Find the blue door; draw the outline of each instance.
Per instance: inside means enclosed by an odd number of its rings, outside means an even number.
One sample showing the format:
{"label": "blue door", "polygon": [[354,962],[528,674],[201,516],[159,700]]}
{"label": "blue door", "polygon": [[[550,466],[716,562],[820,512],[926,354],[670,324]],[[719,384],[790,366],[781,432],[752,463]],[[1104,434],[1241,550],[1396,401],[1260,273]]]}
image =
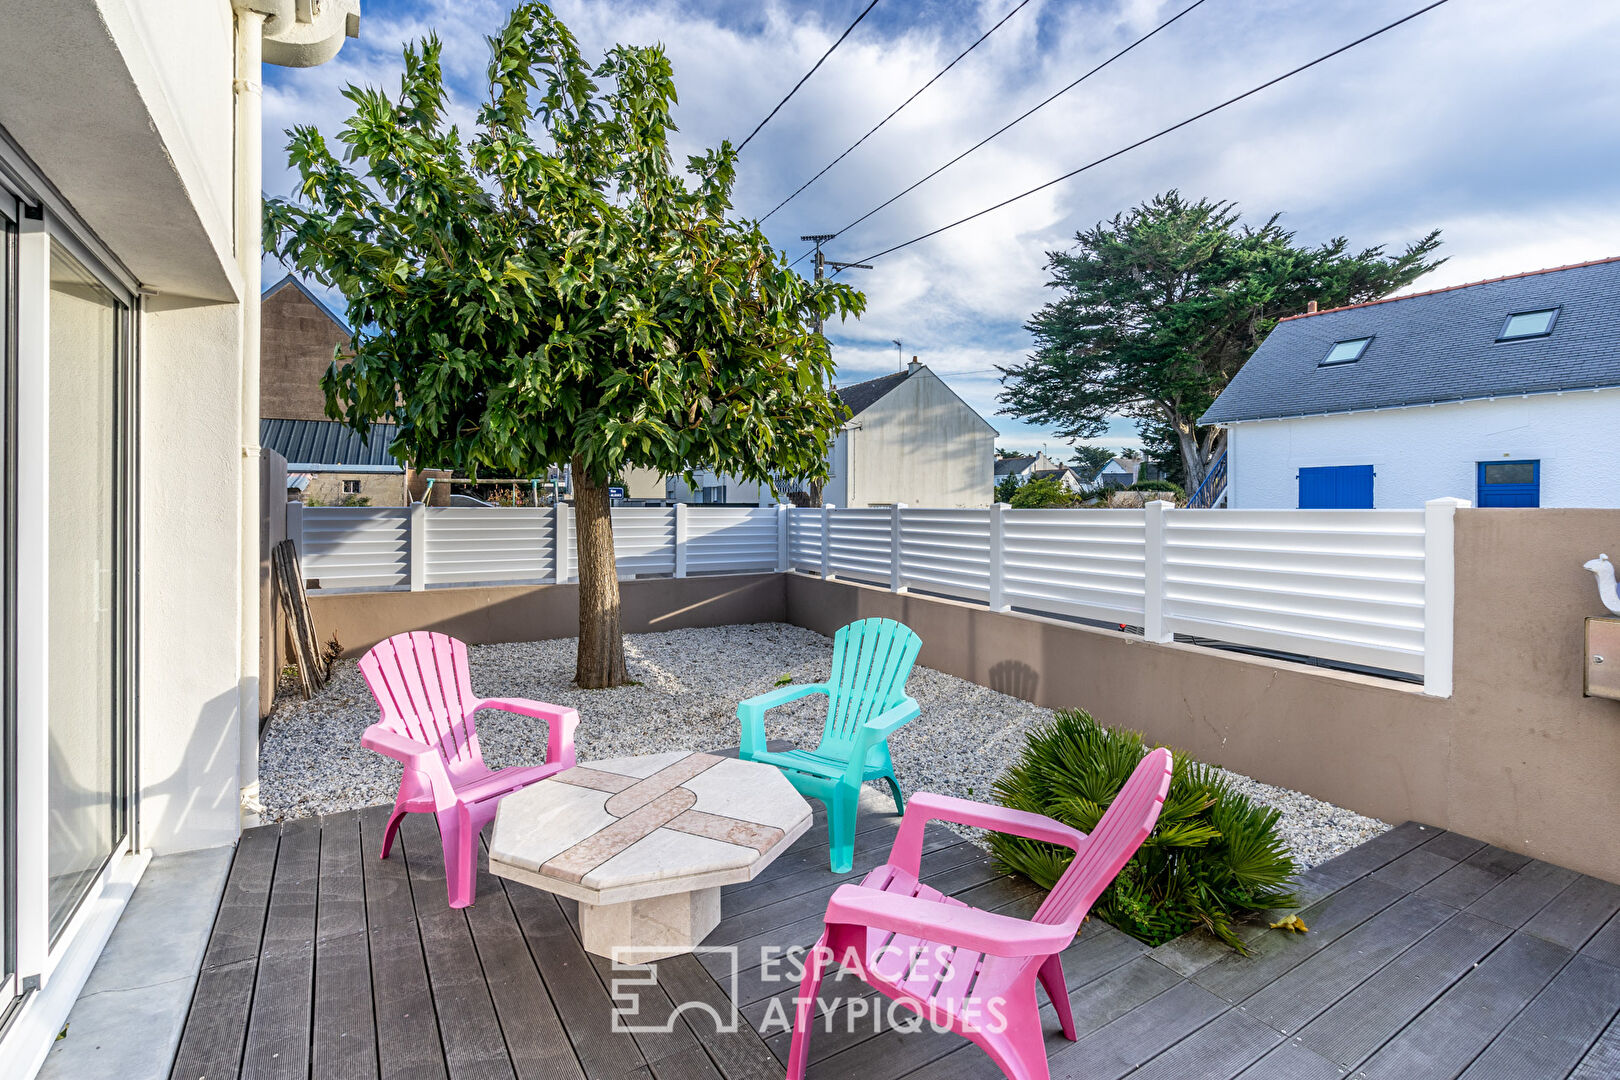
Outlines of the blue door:
{"label": "blue door", "polygon": [[1478,463],[1477,505],[1481,507],[1539,507],[1539,460]]}
{"label": "blue door", "polygon": [[1374,507],[1373,496],[1374,471],[1371,465],[1338,466],[1300,468],[1298,475],[1300,509],[1370,509]]}

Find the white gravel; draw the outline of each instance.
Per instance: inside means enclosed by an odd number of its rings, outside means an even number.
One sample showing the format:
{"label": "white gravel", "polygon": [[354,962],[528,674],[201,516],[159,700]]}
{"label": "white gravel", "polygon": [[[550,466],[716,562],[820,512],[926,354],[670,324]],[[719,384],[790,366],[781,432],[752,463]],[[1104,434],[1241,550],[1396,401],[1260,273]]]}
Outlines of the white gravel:
{"label": "white gravel", "polygon": [[[829,673],[831,641],[805,628],[773,623],[628,635],[625,644],[630,675],[639,685],[585,692],[573,686],[574,639],[469,647],[474,692],[490,696],[525,697],[576,707],[582,716],[575,743],[581,761],[681,749],[718,749],[739,742],[736,702],[772,689],[784,674],[797,683],[821,681]],[[266,820],[277,821],[391,802],[401,774],[397,763],[360,747],[361,732],[378,717],[377,708],[353,661],[340,661],[328,686],[308,702],[295,697],[280,699],[261,743],[260,794]],[[927,790],[988,800],[994,779],[1019,755],[1027,728],[1051,717],[1051,711],[919,665],[907,685],[923,712],[890,741],[899,780],[906,791]],[[1245,794],[1282,810],[1282,833],[1303,867],[1319,863],[1387,829],[1387,825],[1303,795],[1231,774]],[[485,711],[478,715],[478,734],[485,761],[494,767],[542,761],[547,747],[545,725],[513,714]],[[813,744],[820,732],[822,699],[812,698],[774,710],[767,717],[769,737]]]}

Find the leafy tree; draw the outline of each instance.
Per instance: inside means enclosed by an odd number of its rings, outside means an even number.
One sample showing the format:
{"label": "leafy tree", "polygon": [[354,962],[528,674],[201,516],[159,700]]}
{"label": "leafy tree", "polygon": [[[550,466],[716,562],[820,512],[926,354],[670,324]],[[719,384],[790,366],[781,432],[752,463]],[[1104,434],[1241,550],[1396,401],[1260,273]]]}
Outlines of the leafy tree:
{"label": "leafy tree", "polygon": [[1124,456],[1122,451],[1118,452],[1099,446],[1083,444],[1075,446],[1070,463],[1085,481],[1089,482],[1093,480],[1098,472],[1103,468],[1116,456]]}
{"label": "leafy tree", "polygon": [[686,476],[701,466],[768,484],[773,474],[824,478],[829,441],[848,412],[830,389],[834,366],[817,320],[860,313],[865,299],[846,284],[808,282],[791,271],[754,223],[729,218],[736,153],[729,144],[689,160],[684,175],[673,167],[669,144],[676,87],[662,48],[617,46],[592,70],[570,32],[542,2],[519,5],[490,44],[489,93],[468,140],[446,122],[440,44],[434,36],[404,50],[405,70],[398,96],[351,86],[344,92],[355,108],[338,139],[347,146],[340,161],[313,126],[290,131],[289,159],[301,178],[297,197],[265,205],[266,243],[279,257],[344,294],[355,341],[324,378],[328,414],[361,431],[379,419],[400,425],[390,450],[399,460],[467,475],[544,476],[549,464],[569,462],[574,486],[580,583],[579,686],[602,687],[626,682],[607,484],[633,465]]}
{"label": "leafy tree", "polygon": [[995,486],[995,502],[1006,503],[1010,502],[1019,489],[1020,485],[1017,477],[1009,474],[1001,479]]}
{"label": "leafy tree", "polygon": [[1074,251],[1048,253],[1049,284],[1060,293],[1026,324],[1036,340],[1034,353],[1026,362],[1003,367],[1002,411],[1033,423],[1056,426],[1059,437],[1077,440],[1099,436],[1112,415],[1135,417],[1146,435],[1161,427],[1174,437],[1189,490],[1200,484],[1215,453],[1216,431],[1196,425],[1199,418],[1282,316],[1302,312],[1311,299],[1330,307],[1376,299],[1409,283],[1440,264],[1428,256],[1440,245],[1438,229],[1410,244],[1398,255],[1386,255],[1382,245],[1352,253],[1344,236],[1313,247],[1300,245],[1274,214],[1258,226],[1242,225],[1235,204],[1202,199],[1192,203],[1172,190],[1078,234]]}
{"label": "leafy tree", "polygon": [[1016,509],[1063,508],[1076,506],[1078,498],[1055,477],[1035,477],[1020,485],[1007,501]]}

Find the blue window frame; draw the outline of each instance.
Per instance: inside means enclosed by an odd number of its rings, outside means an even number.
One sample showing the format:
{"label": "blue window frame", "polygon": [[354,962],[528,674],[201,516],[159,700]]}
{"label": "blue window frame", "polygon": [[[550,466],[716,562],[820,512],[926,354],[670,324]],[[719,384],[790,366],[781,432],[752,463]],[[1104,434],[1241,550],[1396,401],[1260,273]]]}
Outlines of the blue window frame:
{"label": "blue window frame", "polygon": [[1523,508],[1540,506],[1539,491],[1539,460],[1479,462],[1477,468],[1477,505],[1481,507]]}
{"label": "blue window frame", "polygon": [[1298,475],[1300,509],[1370,509],[1374,508],[1373,489],[1375,473],[1373,465],[1351,465],[1347,466],[1312,467],[1300,468]]}

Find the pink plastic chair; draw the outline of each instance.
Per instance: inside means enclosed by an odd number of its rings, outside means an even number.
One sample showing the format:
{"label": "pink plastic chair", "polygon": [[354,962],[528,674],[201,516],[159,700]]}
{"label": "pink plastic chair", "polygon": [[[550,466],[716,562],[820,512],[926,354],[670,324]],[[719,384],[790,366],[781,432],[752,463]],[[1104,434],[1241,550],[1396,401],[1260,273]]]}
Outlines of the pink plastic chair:
{"label": "pink plastic chair", "polygon": [[[382,720],[366,729],[361,745],[399,761],[405,767],[394,809],[387,824],[380,857],[387,859],[402,817],[409,812],[434,812],[441,832],[450,908],[463,908],[474,901],[478,837],[482,827],[494,818],[501,797],[575,765],[573,734],[579,718],[575,709],[522,699],[479,699],[471,690],[466,644],[441,633],[413,632],[393,636],[370,649],[358,665],[382,712]],[[482,708],[493,708],[545,720],[549,725],[546,764],[490,770],[482,760],[472,715]]]}
{"label": "pink plastic chair", "polygon": [[[888,863],[870,872],[860,884],[844,884],[833,893],[825,918],[825,931],[808,960],[798,996],[787,1078],[803,1080],[824,964],[832,959],[890,998],[905,1003],[933,1025],[955,1031],[981,1046],[1010,1080],[1047,1080],[1049,1072],[1036,992],[1037,980],[1053,1003],[1066,1038],[1077,1038],[1059,954],[1072,942],[1087,911],[1151,832],[1169,787],[1172,755],[1162,747],[1145,756],[1090,836],[1043,816],[930,793],[918,793],[909,801]],[[917,880],[924,828],[929,819],[952,821],[1070,847],[1077,853],[1031,921],[982,911],[945,895]]]}

